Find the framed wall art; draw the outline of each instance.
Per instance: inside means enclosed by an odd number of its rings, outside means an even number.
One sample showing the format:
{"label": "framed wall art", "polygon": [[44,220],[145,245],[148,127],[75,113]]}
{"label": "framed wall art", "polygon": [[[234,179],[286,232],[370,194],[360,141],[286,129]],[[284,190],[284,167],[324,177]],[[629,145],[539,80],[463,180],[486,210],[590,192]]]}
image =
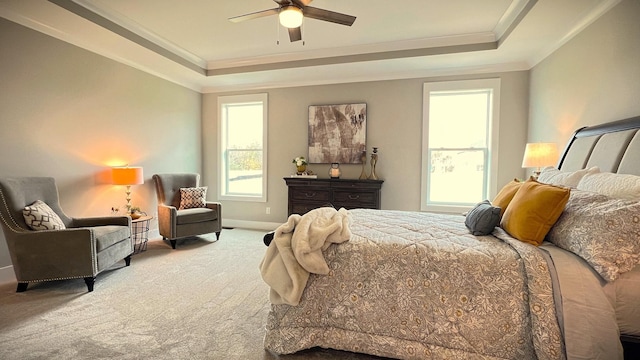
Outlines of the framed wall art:
{"label": "framed wall art", "polygon": [[354,103],[352,104],[330,105],[315,105],[309,106],[309,126],[308,133],[309,163],[327,163],[360,164],[362,152],[366,150],[366,138],[367,110],[366,103]]}

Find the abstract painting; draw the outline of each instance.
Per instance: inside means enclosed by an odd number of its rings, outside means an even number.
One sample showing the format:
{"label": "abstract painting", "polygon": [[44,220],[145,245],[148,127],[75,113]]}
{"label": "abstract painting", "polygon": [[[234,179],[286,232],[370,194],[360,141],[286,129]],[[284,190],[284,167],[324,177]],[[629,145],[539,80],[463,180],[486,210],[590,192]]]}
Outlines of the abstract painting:
{"label": "abstract painting", "polygon": [[315,105],[309,106],[309,128],[308,133],[309,163],[325,163],[360,164],[362,152],[366,150],[366,126],[367,118],[366,103],[356,103],[354,104],[330,105]]}

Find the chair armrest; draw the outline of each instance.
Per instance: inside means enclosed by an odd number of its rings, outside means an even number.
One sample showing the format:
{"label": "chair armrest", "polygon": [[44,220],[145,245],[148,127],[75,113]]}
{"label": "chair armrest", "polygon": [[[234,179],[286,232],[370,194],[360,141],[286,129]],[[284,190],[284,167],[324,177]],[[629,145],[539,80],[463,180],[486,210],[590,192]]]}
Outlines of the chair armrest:
{"label": "chair armrest", "polygon": [[217,214],[217,218],[221,225],[222,219],[222,207],[220,202],[206,202],[206,207],[211,209],[215,210]]}
{"label": "chair armrest", "polygon": [[106,216],[104,217],[98,217],[76,218],[72,218],[72,228],[97,226],[112,225],[131,226],[131,218],[128,216]]}
{"label": "chair armrest", "polygon": [[219,212],[221,209],[221,203],[219,202],[213,202],[207,201],[205,205],[208,208],[216,210]]}
{"label": "chair armrest", "polygon": [[16,275],[18,281],[25,280],[42,280],[54,278],[77,277],[84,277],[97,274],[96,245],[91,229],[83,228],[72,229],[33,231],[14,233],[11,239],[11,244],[7,244],[13,249],[11,255]]}
{"label": "chair armrest", "polygon": [[177,208],[173,206],[170,206],[162,204],[158,204],[158,221],[159,231],[162,236],[168,238],[176,238],[177,213]]}
{"label": "chair armrest", "polygon": [[160,213],[164,213],[166,217],[167,215],[169,216],[173,215],[176,216],[177,214],[177,208],[173,206],[161,204],[159,204],[158,207],[158,215],[161,216]]}

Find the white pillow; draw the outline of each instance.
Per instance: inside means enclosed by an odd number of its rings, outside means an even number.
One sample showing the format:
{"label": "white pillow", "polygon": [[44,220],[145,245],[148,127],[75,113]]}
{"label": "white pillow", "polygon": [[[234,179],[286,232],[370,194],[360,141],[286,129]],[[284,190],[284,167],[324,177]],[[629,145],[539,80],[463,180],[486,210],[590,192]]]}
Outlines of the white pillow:
{"label": "white pillow", "polygon": [[23,210],[23,216],[27,225],[34,230],[57,230],[66,228],[64,224],[60,218],[47,204],[40,200],[36,200],[35,202],[27,206]]}
{"label": "white pillow", "polygon": [[600,172],[599,168],[595,166],[588,169],[584,169],[571,172],[558,170],[554,167],[550,166],[544,168],[541,172],[538,178],[538,182],[554,185],[576,188],[581,179],[586,175],[598,173]]}
{"label": "white pillow", "polygon": [[624,174],[606,173],[586,174],[580,181],[576,189],[594,192],[615,198],[636,199],[640,199],[640,176]]}

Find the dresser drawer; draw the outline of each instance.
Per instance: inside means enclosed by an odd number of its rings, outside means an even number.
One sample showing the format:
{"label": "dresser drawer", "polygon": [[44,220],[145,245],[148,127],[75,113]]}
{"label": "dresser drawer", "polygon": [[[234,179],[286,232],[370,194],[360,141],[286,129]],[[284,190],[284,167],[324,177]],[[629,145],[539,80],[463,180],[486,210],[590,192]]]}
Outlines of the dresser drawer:
{"label": "dresser drawer", "polygon": [[333,204],[337,207],[344,207],[349,209],[362,208],[376,208],[377,200],[376,194],[369,192],[347,191],[333,191]]}
{"label": "dresser drawer", "polygon": [[290,194],[291,200],[296,201],[330,202],[330,191],[327,189],[321,189],[310,187],[308,188],[291,188]]}
{"label": "dresser drawer", "polygon": [[361,208],[380,209],[380,191],[383,181],[381,180],[326,179],[292,178],[284,178],[288,188],[288,214],[304,214],[314,209],[326,206],[332,206],[338,209],[342,207],[349,209]]}
{"label": "dresser drawer", "polygon": [[328,203],[320,204],[308,203],[304,204],[300,203],[294,203],[289,206],[291,206],[290,210],[290,214],[296,214],[303,215],[308,212],[314,209],[316,209],[325,206],[330,206],[330,204]]}

